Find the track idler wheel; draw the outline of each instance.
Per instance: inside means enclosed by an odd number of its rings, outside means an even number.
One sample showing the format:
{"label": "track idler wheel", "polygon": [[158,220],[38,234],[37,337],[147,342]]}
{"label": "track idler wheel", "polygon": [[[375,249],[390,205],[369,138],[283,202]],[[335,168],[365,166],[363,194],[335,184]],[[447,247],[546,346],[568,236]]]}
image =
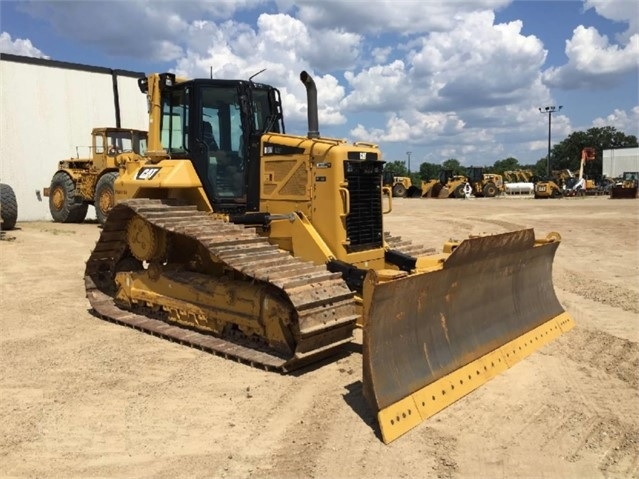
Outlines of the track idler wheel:
{"label": "track idler wheel", "polygon": [[141,261],[153,262],[162,260],[166,256],[167,248],[167,240],[165,231],[155,226],[142,218],[138,216],[134,216],[129,222],[127,226],[127,240],[130,250],[134,257]]}

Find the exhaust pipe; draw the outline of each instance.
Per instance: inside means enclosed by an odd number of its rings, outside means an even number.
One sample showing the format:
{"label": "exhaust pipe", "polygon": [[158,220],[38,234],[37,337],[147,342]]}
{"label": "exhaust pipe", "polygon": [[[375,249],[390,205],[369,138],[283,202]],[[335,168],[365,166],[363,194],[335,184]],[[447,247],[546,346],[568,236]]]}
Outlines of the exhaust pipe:
{"label": "exhaust pipe", "polygon": [[302,71],[300,75],[300,79],[306,88],[307,94],[307,104],[308,126],[308,130],[307,137],[310,139],[320,137],[319,128],[317,97],[317,91],[315,83],[313,79],[306,71]]}

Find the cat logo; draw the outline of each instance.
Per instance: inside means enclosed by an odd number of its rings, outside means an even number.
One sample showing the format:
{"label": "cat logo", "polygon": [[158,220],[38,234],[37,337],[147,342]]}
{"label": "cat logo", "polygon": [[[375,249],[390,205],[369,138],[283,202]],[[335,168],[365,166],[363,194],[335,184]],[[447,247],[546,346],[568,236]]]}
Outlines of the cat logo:
{"label": "cat logo", "polygon": [[135,177],[137,181],[138,180],[150,180],[154,178],[160,170],[162,168],[158,167],[142,167],[137,173]]}

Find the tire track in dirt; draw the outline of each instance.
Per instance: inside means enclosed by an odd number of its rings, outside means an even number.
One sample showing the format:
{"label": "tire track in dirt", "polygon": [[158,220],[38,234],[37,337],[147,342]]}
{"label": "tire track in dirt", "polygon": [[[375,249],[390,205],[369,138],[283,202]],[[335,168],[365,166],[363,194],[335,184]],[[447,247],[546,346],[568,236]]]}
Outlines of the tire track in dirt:
{"label": "tire track in dirt", "polygon": [[567,269],[560,269],[555,276],[555,282],[556,286],[564,290],[581,296],[587,299],[635,313],[639,313],[639,293],[618,285],[614,285],[598,280],[591,276],[586,276]]}
{"label": "tire track in dirt", "polygon": [[[531,423],[543,435],[543,442],[539,450],[562,457],[567,463],[595,463],[605,477],[636,477],[638,462],[636,451],[638,439],[636,422],[633,416],[636,397],[634,381],[620,385],[617,375],[609,373],[606,368],[598,369],[590,364],[568,361],[561,355],[552,354],[559,359],[558,374],[544,382],[563,382],[565,390],[563,395],[550,398],[555,402],[544,405]],[[615,396],[619,404],[615,409],[610,407],[610,396]],[[581,344],[575,344],[576,349],[583,349]],[[556,390],[556,385],[551,385],[551,389]]]}
{"label": "tire track in dirt", "polygon": [[[565,340],[555,342],[539,353],[557,358],[556,374],[543,380],[551,390],[557,390],[557,382],[563,384],[563,394],[554,396],[555,403],[546,405],[544,413],[535,425],[544,436],[544,443],[540,450],[545,450],[550,454],[559,454],[567,463],[584,464],[595,464],[605,477],[637,477],[639,458],[636,453],[639,440],[636,417],[637,389],[639,385],[639,344],[598,330],[577,327],[569,333]],[[548,427],[538,427],[543,423]]]}
{"label": "tire track in dirt", "polygon": [[609,415],[598,415],[588,418],[581,417],[575,418],[580,423],[581,427],[575,427],[574,420],[570,427],[575,431],[580,431],[576,435],[573,431],[572,437],[576,436],[577,442],[572,455],[566,458],[569,462],[576,462],[588,455],[598,457],[598,467],[605,477],[637,477],[639,461],[636,451],[638,445],[637,432],[629,425],[623,423],[613,416]]}
{"label": "tire track in dirt", "polygon": [[525,226],[517,223],[514,223],[502,220],[481,218],[477,218],[473,220],[485,223],[495,225],[500,227],[507,231],[513,231],[525,229],[530,228],[529,226]]}
{"label": "tire track in dirt", "polygon": [[[235,415],[254,417],[252,428],[246,432],[240,452],[229,454],[218,472],[221,477],[246,477],[252,475],[271,477],[314,477],[319,451],[325,446],[326,422],[331,421],[336,409],[340,407],[341,398],[337,392],[339,385],[340,369],[345,368],[349,370],[352,357],[337,359],[334,363],[323,363],[311,370],[301,371],[299,375],[278,376],[274,382],[266,378],[251,388],[253,399],[236,405],[238,410]],[[260,390],[265,390],[263,398]],[[314,449],[309,456],[309,448]],[[274,373],[263,373],[269,375]]]}
{"label": "tire track in dirt", "polygon": [[576,328],[567,333],[571,336],[569,341],[559,342],[553,345],[553,356],[556,352],[562,356],[581,365],[586,365],[596,370],[617,378],[625,383],[631,388],[635,390],[639,388],[639,344],[622,338],[617,337],[600,330],[592,330],[584,328]]}

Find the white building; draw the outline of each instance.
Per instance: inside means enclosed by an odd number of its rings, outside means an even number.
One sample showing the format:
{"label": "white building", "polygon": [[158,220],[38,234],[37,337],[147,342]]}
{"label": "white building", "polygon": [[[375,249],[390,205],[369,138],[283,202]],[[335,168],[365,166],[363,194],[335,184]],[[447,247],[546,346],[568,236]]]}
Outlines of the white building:
{"label": "white building", "polygon": [[624,172],[639,172],[639,147],[633,147],[635,148],[630,148],[603,150],[602,171],[602,175],[611,178],[617,178],[623,175]]}
{"label": "white building", "polygon": [[90,157],[91,131],[94,127],[120,127],[147,130],[148,124],[146,96],[139,92],[137,79],[146,73],[113,69],[12,55],[2,53],[0,57],[0,182],[9,184],[15,192],[18,204],[18,221],[41,220],[51,219],[47,198],[42,196],[42,189],[48,186],[60,160],[76,157]]}

